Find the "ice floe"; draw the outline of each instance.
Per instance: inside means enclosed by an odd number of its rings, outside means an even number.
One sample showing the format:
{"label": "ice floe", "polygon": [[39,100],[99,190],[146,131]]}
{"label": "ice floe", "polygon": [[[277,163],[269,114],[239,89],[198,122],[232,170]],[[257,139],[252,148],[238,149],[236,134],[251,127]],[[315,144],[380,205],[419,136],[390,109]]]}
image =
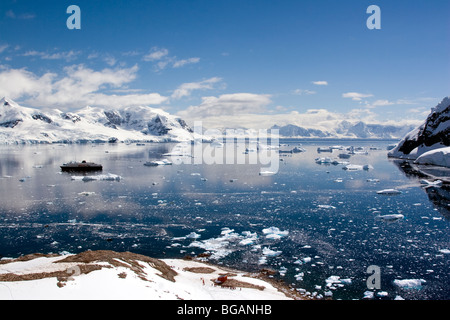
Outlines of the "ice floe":
{"label": "ice floe", "polygon": [[285,230],[286,231],[281,231],[279,228],[275,227],[271,226],[273,227],[266,228],[262,230],[263,234],[267,235],[266,236],[266,239],[273,239],[278,240],[288,235],[289,233],[289,231]]}
{"label": "ice floe", "polygon": [[393,281],[394,285],[403,289],[409,290],[414,289],[414,290],[418,290],[422,289],[424,283],[425,285],[426,281],[422,279],[405,279],[401,280],[397,279]]}
{"label": "ice floe", "polygon": [[77,181],[82,181],[86,182],[91,181],[119,181],[123,178],[121,176],[114,174],[108,173],[106,174],[90,176],[72,176],[71,179]]}
{"label": "ice floe", "polygon": [[399,220],[404,219],[404,215],[400,214],[391,214],[387,215],[384,215],[380,216],[380,215],[376,217],[376,219],[388,222],[394,222]]}
{"label": "ice floe", "polygon": [[376,192],[378,193],[376,194],[389,195],[397,195],[402,193],[402,192],[396,189],[384,189]]}

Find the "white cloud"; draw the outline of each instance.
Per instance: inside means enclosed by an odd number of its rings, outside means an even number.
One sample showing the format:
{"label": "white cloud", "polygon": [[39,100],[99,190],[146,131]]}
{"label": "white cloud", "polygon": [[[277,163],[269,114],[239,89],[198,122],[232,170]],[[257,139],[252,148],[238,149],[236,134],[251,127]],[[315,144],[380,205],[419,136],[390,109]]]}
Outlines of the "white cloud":
{"label": "white cloud", "polygon": [[47,73],[39,77],[35,74],[24,69],[0,69],[0,96],[6,96],[14,99],[23,100],[25,104],[35,107],[50,107],[64,109],[80,108],[87,105],[98,106],[118,106],[151,105],[160,104],[169,99],[157,93],[144,94],[132,94],[118,95],[105,93],[105,90],[112,89],[123,89],[125,85],[135,80],[138,69],[137,65],[130,68],[114,69],[105,69],[98,71],[87,68],[83,65],[74,65],[63,68],[64,73],[62,77],[54,73]]}
{"label": "white cloud", "polygon": [[62,52],[49,53],[32,50],[33,51],[28,51],[21,55],[28,57],[39,57],[44,60],[60,60],[60,59],[68,61],[72,61],[76,59],[81,53],[81,51],[72,51],[74,50]]}
{"label": "white cloud", "polygon": [[162,48],[160,49],[156,47],[153,47],[150,52],[146,55],[143,58],[144,61],[153,61],[160,60],[168,55],[169,52],[168,49]]}
{"label": "white cloud", "polygon": [[313,81],[312,83],[315,85],[320,85],[324,86],[328,85],[328,82],[326,81]]}
{"label": "white cloud", "polygon": [[309,89],[302,90],[304,89],[297,89],[292,92],[292,93],[298,95],[312,95],[317,93],[316,91],[308,90]]}
{"label": "white cloud", "polygon": [[173,67],[176,68],[181,67],[187,64],[194,64],[199,62],[200,60],[200,58],[196,57],[192,58],[186,59],[176,61],[174,62]]}
{"label": "white cloud", "polygon": [[4,52],[9,46],[8,44],[3,44],[5,45],[0,45],[0,54]]}
{"label": "white cloud", "polygon": [[146,55],[144,55],[143,60],[147,62],[154,62],[156,71],[160,71],[164,69],[169,66],[175,68],[179,68],[186,65],[198,63],[201,58],[195,57],[184,59],[178,59],[174,56],[169,56],[169,51],[165,48],[159,48],[155,47]]}
{"label": "white cloud", "polygon": [[383,100],[376,100],[376,101],[372,103],[366,102],[366,107],[369,108],[374,108],[382,106],[388,106],[396,104],[395,102],[387,101],[389,100],[385,100],[381,99]]}
{"label": "white cloud", "polygon": [[183,117],[193,119],[199,119],[208,117],[229,116],[235,116],[239,117],[240,115],[250,113],[255,114],[267,111],[265,107],[271,103],[270,95],[264,94],[238,93],[233,94],[225,94],[218,97],[211,96],[202,98],[201,104],[197,106],[191,106],[185,110],[177,114]]}
{"label": "white cloud", "polygon": [[360,101],[364,98],[373,97],[373,95],[371,94],[366,94],[354,92],[349,92],[347,93],[343,93],[342,96],[344,98],[350,98],[355,101]]}
{"label": "white cloud", "polygon": [[172,98],[177,99],[179,99],[186,96],[190,96],[192,91],[196,90],[207,89],[212,89],[214,84],[218,83],[218,82],[222,81],[222,79],[218,77],[214,77],[209,79],[198,82],[184,83],[177,88],[172,94]]}
{"label": "white cloud", "polygon": [[35,18],[36,15],[33,13],[25,13],[17,14],[12,10],[8,10],[5,14],[5,16],[12,19],[16,19],[27,20]]}

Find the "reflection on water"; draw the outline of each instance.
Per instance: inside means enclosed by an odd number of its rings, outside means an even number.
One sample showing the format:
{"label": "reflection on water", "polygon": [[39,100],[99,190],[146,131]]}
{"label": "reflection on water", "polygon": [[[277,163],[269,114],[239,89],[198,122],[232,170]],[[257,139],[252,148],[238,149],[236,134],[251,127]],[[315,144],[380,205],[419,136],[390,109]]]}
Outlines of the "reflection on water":
{"label": "reflection on water", "polygon": [[[7,146],[0,147],[0,237],[0,256],[15,256],[36,252],[76,252],[101,249],[136,252],[159,258],[180,257],[208,252],[212,262],[248,270],[274,269],[276,278],[282,279],[296,289],[315,296],[348,299],[360,299],[367,295],[367,268],[373,264],[381,268],[381,290],[372,290],[375,299],[393,299],[398,296],[413,299],[448,299],[449,238],[448,229],[449,191],[445,188],[423,188],[416,173],[388,160],[385,149],[390,142],[357,142],[367,152],[354,153],[348,159],[338,157],[346,149],[318,154],[317,147],[328,147],[330,143],[308,142],[300,146],[298,141],[284,141],[283,150],[291,151],[294,147],[305,148],[304,152],[279,154],[279,171],[273,175],[260,175],[261,164],[186,164],[151,167],[144,166],[144,162],[168,158],[162,155],[173,152],[174,144],[146,144]],[[101,175],[116,174],[120,179],[101,179],[87,182],[71,178],[75,174],[61,172],[59,165],[72,160],[102,163]],[[395,279],[422,279],[426,281],[421,290],[410,290],[395,285]],[[368,170],[343,170],[344,160],[359,168],[369,164]],[[402,191],[397,195],[379,195],[376,191],[392,188]],[[342,163],[317,163],[316,159],[322,157],[337,159]],[[346,146],[356,143],[340,141]],[[403,219],[388,219],[402,215]]]}
{"label": "reflection on water", "polygon": [[[432,177],[436,179],[443,176],[450,180],[450,169],[442,167],[430,166],[416,166],[411,161],[399,160],[393,160],[392,162],[403,172],[405,173],[405,176],[413,180],[426,179]],[[427,194],[429,199],[446,220],[450,220],[450,184],[445,184],[440,187],[429,187],[425,186],[422,188]]]}

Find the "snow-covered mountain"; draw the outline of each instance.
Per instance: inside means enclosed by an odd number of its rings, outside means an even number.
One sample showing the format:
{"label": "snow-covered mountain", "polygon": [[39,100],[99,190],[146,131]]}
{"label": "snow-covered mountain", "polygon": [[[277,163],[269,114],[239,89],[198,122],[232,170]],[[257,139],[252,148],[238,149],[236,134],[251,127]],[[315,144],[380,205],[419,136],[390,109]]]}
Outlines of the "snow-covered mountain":
{"label": "snow-covered mountain", "polygon": [[418,127],[406,134],[404,138],[400,141],[396,147],[390,151],[388,155],[392,157],[410,159],[416,159],[427,152],[450,146],[450,97],[445,97],[431,112],[425,121]]}
{"label": "snow-covered mountain", "polygon": [[408,132],[414,128],[413,126],[402,126],[375,124],[368,124],[361,121],[355,122],[350,122],[345,120],[338,123],[336,127],[331,127],[326,130],[314,128],[306,128],[290,124],[283,126],[274,125],[271,129],[278,129],[281,137],[294,137],[317,138],[334,138],[367,139],[398,139],[404,136]]}
{"label": "snow-covered mountain", "polygon": [[10,99],[4,98],[0,100],[0,144],[27,143],[71,143],[78,142],[149,141],[157,142],[166,141],[189,141],[197,138],[192,129],[188,127],[185,121],[162,110],[148,107],[131,107],[109,110],[96,107],[87,107],[75,112],[64,112],[57,110],[42,111],[37,109],[23,107]]}

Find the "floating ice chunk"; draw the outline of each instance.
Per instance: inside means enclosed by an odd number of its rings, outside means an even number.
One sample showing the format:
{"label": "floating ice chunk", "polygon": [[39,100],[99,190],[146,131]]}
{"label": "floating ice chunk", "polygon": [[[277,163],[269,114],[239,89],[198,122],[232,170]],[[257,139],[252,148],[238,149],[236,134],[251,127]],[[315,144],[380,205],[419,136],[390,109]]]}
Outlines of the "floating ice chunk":
{"label": "floating ice chunk", "polygon": [[89,181],[100,181],[98,180],[107,181],[120,181],[122,178],[118,175],[117,175],[109,173],[107,174],[91,176],[72,176],[71,178],[72,180],[88,182]]}
{"label": "floating ice chunk", "polygon": [[361,165],[354,165],[350,164],[348,165],[347,165],[342,168],[343,170],[354,171],[363,170],[363,166]]}
{"label": "floating ice chunk", "polygon": [[394,285],[403,289],[409,290],[414,289],[414,290],[418,290],[422,289],[424,283],[426,283],[426,281],[422,279],[408,279],[398,280],[398,279],[393,281]]}
{"label": "floating ice chunk", "polygon": [[373,299],[374,297],[374,292],[370,291],[365,291],[364,294],[363,299]]}
{"label": "floating ice chunk", "polygon": [[397,195],[402,193],[401,191],[394,189],[385,189],[378,191],[377,194],[390,195]]}
{"label": "floating ice chunk", "polygon": [[335,209],[337,208],[331,205],[318,205],[318,208],[327,209]]}
{"label": "floating ice chunk", "polygon": [[260,170],[259,175],[264,176],[269,176],[277,174],[275,173],[277,172],[270,171],[264,170],[266,171],[261,171]]}
{"label": "floating ice chunk", "polygon": [[279,255],[283,252],[281,251],[275,251],[267,247],[264,247],[263,250],[263,255],[267,257],[274,257]]}
{"label": "floating ice chunk", "polygon": [[254,244],[255,239],[249,238],[248,239],[244,239],[239,242],[239,245],[244,245],[242,246],[250,245]]}
{"label": "floating ice chunk", "polygon": [[189,233],[186,237],[186,238],[193,239],[197,239],[201,237],[201,235],[196,233],[197,232],[193,232]]}
{"label": "floating ice chunk", "polygon": [[298,281],[303,281],[304,273],[305,272],[301,272],[295,275],[294,276],[297,282]]}
{"label": "floating ice chunk", "polygon": [[363,166],[363,170],[367,170],[374,169],[374,167],[372,165],[368,164],[367,164]]}
{"label": "floating ice chunk", "polygon": [[89,192],[86,191],[78,193],[78,195],[88,196],[93,195],[95,195],[95,192]]}
{"label": "floating ice chunk", "polygon": [[370,182],[380,182],[380,180],[379,179],[375,179],[371,178],[373,179],[368,179],[365,181]]}
{"label": "floating ice chunk", "polygon": [[390,215],[377,216],[376,219],[388,222],[394,222],[400,220],[404,218],[404,215],[400,214],[388,214]]}
{"label": "floating ice chunk", "polygon": [[325,280],[326,284],[326,288],[327,287],[331,289],[335,289],[338,287],[342,287],[345,285],[351,284],[353,280],[349,279],[342,279],[338,276],[335,276],[333,275],[331,276]]}
{"label": "floating ice chunk", "polygon": [[312,261],[312,258],[310,257],[304,257],[306,258],[296,260],[294,263],[294,264],[298,264],[300,265],[308,263]]}
{"label": "floating ice chunk", "polygon": [[315,161],[317,164],[329,164],[333,162],[333,160],[331,158],[327,157],[322,157],[320,158],[316,158]]}
{"label": "floating ice chunk", "polygon": [[265,234],[267,239],[273,239],[277,240],[288,235],[289,233],[289,231],[285,230],[286,231],[281,231],[279,228],[275,227],[270,227],[262,230],[263,234]]}
{"label": "floating ice chunk", "polygon": [[441,249],[438,251],[444,254],[450,254],[450,250],[448,249]]}
{"label": "floating ice chunk", "polygon": [[147,166],[157,166],[172,165],[172,162],[171,162],[166,159],[162,159],[164,160],[158,160],[145,162],[144,165]]}

